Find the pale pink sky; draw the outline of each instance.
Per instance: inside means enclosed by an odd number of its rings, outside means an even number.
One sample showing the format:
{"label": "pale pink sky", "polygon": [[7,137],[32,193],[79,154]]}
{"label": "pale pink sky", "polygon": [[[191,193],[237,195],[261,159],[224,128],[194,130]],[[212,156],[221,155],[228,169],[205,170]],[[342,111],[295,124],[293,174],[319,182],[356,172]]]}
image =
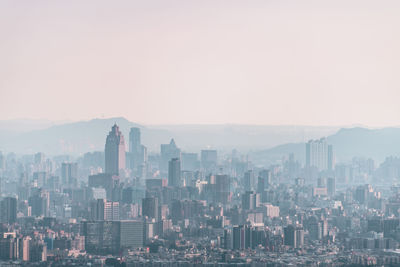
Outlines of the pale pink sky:
{"label": "pale pink sky", "polygon": [[152,1],[106,1],[102,0],[84,1],[25,1],[3,0],[0,4],[0,119],[25,118],[44,118],[54,120],[77,120],[98,117],[123,116],[133,121],[149,124],[214,123],[339,125],[359,123],[373,126],[400,125],[400,1],[337,0],[327,1],[242,0]]}

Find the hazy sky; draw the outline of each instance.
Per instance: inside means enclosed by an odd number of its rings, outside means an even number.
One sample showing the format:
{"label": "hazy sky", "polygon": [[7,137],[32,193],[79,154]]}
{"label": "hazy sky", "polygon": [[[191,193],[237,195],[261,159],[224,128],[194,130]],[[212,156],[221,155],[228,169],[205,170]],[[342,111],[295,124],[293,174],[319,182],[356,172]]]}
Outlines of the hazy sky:
{"label": "hazy sky", "polygon": [[400,1],[333,0],[301,1],[202,0],[192,1],[145,0],[139,1],[30,1],[1,0],[0,5],[0,119],[27,118],[44,118],[54,120],[76,120],[100,117],[123,116],[133,121],[147,124],[190,123],[302,124],[315,125],[345,125],[357,123],[373,126],[400,125]]}

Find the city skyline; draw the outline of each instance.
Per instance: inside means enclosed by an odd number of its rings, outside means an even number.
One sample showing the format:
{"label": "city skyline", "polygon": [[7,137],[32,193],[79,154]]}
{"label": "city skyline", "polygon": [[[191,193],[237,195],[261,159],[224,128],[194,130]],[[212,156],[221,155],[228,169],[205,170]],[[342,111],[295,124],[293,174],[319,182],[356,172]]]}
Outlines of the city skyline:
{"label": "city skyline", "polygon": [[400,92],[400,82],[396,71],[400,69],[400,37],[397,33],[400,23],[400,2],[393,0],[247,0],[120,0],[55,1],[3,0],[0,6],[0,266],[187,267],[286,267],[400,266]]}

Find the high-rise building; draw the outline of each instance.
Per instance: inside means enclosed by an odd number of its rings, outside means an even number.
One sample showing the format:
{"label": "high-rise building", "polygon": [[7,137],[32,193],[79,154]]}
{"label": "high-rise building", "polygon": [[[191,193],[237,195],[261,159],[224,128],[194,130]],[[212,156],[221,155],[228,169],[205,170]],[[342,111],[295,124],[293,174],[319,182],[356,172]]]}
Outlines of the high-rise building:
{"label": "high-rise building", "polygon": [[232,235],[233,249],[237,250],[241,249],[241,250],[249,248],[251,244],[251,230],[249,226],[247,225],[240,225],[238,226],[234,226],[232,231]]}
{"label": "high-rise building", "polygon": [[207,171],[214,171],[217,167],[217,151],[215,150],[201,150],[201,164],[203,169]]}
{"label": "high-rise building", "polygon": [[306,143],[306,167],[313,167],[320,171],[328,170],[329,165],[332,171],[333,169],[333,149],[331,145],[328,150],[328,146],[326,138],[322,138],[318,140],[311,140]]}
{"label": "high-rise building", "polygon": [[230,178],[228,175],[216,175],[215,178],[215,194],[214,199],[216,202],[220,202],[224,204],[226,204],[231,200],[230,183],[231,183]]}
{"label": "high-rise building", "polygon": [[304,231],[302,227],[297,227],[292,225],[288,225],[288,226],[284,228],[284,244],[288,246],[290,246],[294,248],[300,248],[303,246],[304,242]]}
{"label": "high-rise building", "polygon": [[43,187],[47,184],[48,174],[47,172],[41,171],[39,172],[34,172],[33,174],[33,178],[36,182],[38,186],[39,187]]}
{"label": "high-rise building", "polygon": [[366,204],[368,201],[368,195],[371,190],[372,192],[372,189],[370,185],[361,185],[356,188],[355,193],[354,191],[355,196],[354,196],[357,201],[361,204]]}
{"label": "high-rise building", "polygon": [[309,233],[309,238],[312,240],[319,240],[323,238],[328,235],[328,221],[325,219],[320,220],[313,216],[314,217],[310,217],[307,222],[307,226]]}
{"label": "high-rise building", "polygon": [[328,145],[328,159],[327,168],[329,171],[333,171],[335,166],[335,159],[333,150],[333,146],[332,145]]}
{"label": "high-rise building", "polygon": [[91,209],[91,219],[94,220],[104,220],[104,209],[106,200],[104,199],[98,199],[92,202],[90,207]]}
{"label": "high-rise building", "polygon": [[49,208],[50,204],[49,199],[50,199],[49,192],[39,190],[39,191],[32,195],[28,200],[29,206],[31,206],[31,210],[32,216],[48,216]]}
{"label": "high-rise building", "polygon": [[31,237],[29,236],[24,236],[22,240],[22,245],[20,247],[20,257],[21,257],[23,261],[30,261],[30,247]]}
{"label": "high-rise building", "polygon": [[251,170],[249,170],[244,173],[244,188],[246,191],[250,191],[255,190],[256,182],[255,176],[253,171]]}
{"label": "high-rise building", "polygon": [[159,206],[158,199],[153,197],[147,197],[142,200],[142,213],[143,217],[147,217],[146,216],[150,219],[155,219],[157,222],[159,218]]}
{"label": "high-rise building", "polygon": [[182,153],[181,157],[182,165],[182,170],[189,171],[194,171],[199,168],[198,154],[196,153]]}
{"label": "high-rise building", "polygon": [[1,202],[1,222],[9,224],[12,224],[16,222],[17,214],[17,199],[12,197],[5,197]]}
{"label": "high-rise building", "polygon": [[85,248],[88,253],[101,253],[105,254],[114,253],[118,253],[127,248],[138,248],[143,247],[144,229],[143,221],[122,220],[124,221],[83,221],[81,224],[81,232],[85,239]]}
{"label": "high-rise building", "polygon": [[169,161],[168,174],[168,185],[170,186],[177,187],[181,186],[181,168],[180,159],[178,158],[174,158]]}
{"label": "high-rise building", "polygon": [[322,226],[321,224],[316,217],[311,217],[308,221],[306,227],[308,228],[309,234],[309,239],[314,240],[318,240],[322,239]]}
{"label": "high-rise building", "polygon": [[279,217],[280,211],[280,210],[279,206],[275,206],[271,204],[266,204],[264,205],[266,212],[266,216],[272,218]]}
{"label": "high-rise building", "polygon": [[39,165],[43,164],[45,160],[45,156],[44,153],[38,152],[40,153],[36,153],[34,157],[34,161],[35,165]]}
{"label": "high-rise building", "polygon": [[299,226],[298,225],[295,229],[296,236],[296,240],[295,247],[298,248],[302,248],[304,244],[304,231],[303,227]]}
{"label": "high-rise building", "polygon": [[105,151],[105,173],[115,175],[119,175],[120,170],[125,169],[125,142],[124,137],[116,124],[115,123],[108,135],[106,140]]}
{"label": "high-rise building", "polygon": [[144,233],[143,235],[144,226],[142,221],[125,220],[121,221],[115,221],[114,224],[115,232],[117,233],[116,238],[117,247],[120,249],[131,248],[138,248],[143,247],[143,241]]}
{"label": "high-rise building", "polygon": [[265,189],[269,187],[271,183],[271,174],[269,170],[261,170],[259,173],[257,187],[257,191],[258,193],[262,193]]}
{"label": "high-rise building", "polygon": [[98,174],[89,176],[88,181],[88,183],[89,187],[94,188],[103,188],[106,190],[107,194],[107,199],[112,199],[112,194],[114,187],[118,186],[119,182],[119,177],[115,176],[111,174],[103,173]]}
{"label": "high-rise building", "polygon": [[120,218],[119,202],[112,201],[108,201],[104,203],[104,220],[111,221],[119,220]]}
{"label": "high-rise building", "polygon": [[6,234],[4,234],[4,238],[0,239],[0,259],[3,260],[14,260],[18,259],[19,249],[19,239],[16,238],[14,234],[9,236],[6,236]]}
{"label": "high-rise building", "polygon": [[260,206],[261,198],[260,194],[252,191],[246,191],[242,196],[242,208],[245,210],[253,210]]}
{"label": "high-rise building", "polygon": [[161,155],[160,170],[164,172],[167,171],[168,167],[168,162],[173,158],[180,158],[181,156],[181,151],[176,145],[174,139],[171,139],[170,143],[168,144],[161,144]]}
{"label": "high-rise building", "polygon": [[141,133],[140,128],[134,127],[133,126],[130,130],[129,137],[129,148],[130,158],[129,160],[131,169],[136,169],[141,165],[146,162],[147,154],[147,148],[141,144]]}
{"label": "high-rise building", "polygon": [[400,224],[400,220],[397,218],[393,218],[389,219],[385,219],[383,222],[383,230],[384,236],[385,238],[390,237],[393,233],[398,227]]}
{"label": "high-rise building", "polygon": [[69,185],[76,184],[77,180],[78,172],[78,167],[77,163],[62,163],[61,173],[62,183],[65,185]]}
{"label": "high-rise building", "polygon": [[129,137],[129,151],[132,152],[138,152],[140,151],[141,143],[141,135],[140,128],[134,127],[133,126],[130,130]]}
{"label": "high-rise building", "polygon": [[116,233],[113,228],[113,221],[83,221],[81,227],[82,235],[85,236],[85,250],[89,253],[111,253],[115,251],[115,242],[113,242],[118,235]]}
{"label": "high-rise building", "polygon": [[331,177],[327,179],[327,191],[329,196],[334,196],[336,192],[336,181],[335,177]]}
{"label": "high-rise building", "polygon": [[99,200],[95,201],[91,204],[91,219],[94,220],[101,220],[112,221],[119,220],[120,216],[119,206],[119,202],[108,201],[104,199],[97,199]]}

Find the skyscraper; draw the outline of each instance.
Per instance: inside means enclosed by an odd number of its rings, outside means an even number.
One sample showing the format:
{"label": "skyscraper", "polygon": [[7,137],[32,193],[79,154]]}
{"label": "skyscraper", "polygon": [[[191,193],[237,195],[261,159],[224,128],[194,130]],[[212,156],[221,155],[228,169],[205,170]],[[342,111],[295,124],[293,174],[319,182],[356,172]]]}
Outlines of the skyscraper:
{"label": "skyscraper", "polygon": [[140,128],[134,127],[133,126],[130,130],[129,137],[129,141],[130,163],[130,167],[131,169],[135,169],[146,161],[146,157],[147,151],[146,147],[141,144],[141,133]]}
{"label": "skyscraper", "polygon": [[94,220],[104,220],[104,211],[106,200],[104,199],[97,199],[97,200],[92,202],[91,205],[91,219]]}
{"label": "skyscraper", "polygon": [[311,140],[307,142],[306,147],[306,167],[310,168],[311,167],[317,168],[319,171],[323,171],[328,169],[328,167],[333,168],[333,147],[329,146],[330,147],[328,150],[328,146],[327,142],[326,138],[322,138],[318,140]]}
{"label": "skyscraper", "polygon": [[333,171],[335,166],[334,167],[335,163],[335,159],[334,156],[333,147],[332,145],[328,145],[328,160],[327,167],[329,171]]}
{"label": "skyscraper", "polygon": [[257,190],[258,193],[262,193],[265,189],[269,187],[271,183],[271,174],[269,170],[261,170],[259,173],[258,179]]}
{"label": "skyscraper", "polygon": [[49,208],[49,193],[45,191],[42,191],[38,190],[40,191],[34,193],[28,200],[29,206],[31,206],[31,211],[33,216],[40,216],[45,215],[43,216],[48,216]]}
{"label": "skyscraper", "polygon": [[168,166],[168,162],[173,158],[179,158],[180,160],[181,155],[181,151],[176,145],[174,139],[171,139],[170,143],[168,144],[161,144],[161,155],[160,170],[165,172],[166,171],[167,171]]}
{"label": "skyscraper", "polygon": [[215,178],[215,195],[214,199],[216,202],[220,202],[225,204],[229,202],[231,198],[230,186],[231,180],[230,182],[230,177],[227,175],[216,175]]}
{"label": "skyscraper", "polygon": [[201,150],[201,164],[204,170],[208,171],[212,171],[216,169],[217,165],[217,151],[215,150]]}
{"label": "skyscraper", "polygon": [[117,221],[113,222],[115,226],[116,230],[117,236],[117,242],[118,248],[136,248],[143,247],[143,236],[144,238],[143,231],[144,229],[142,220],[141,221],[122,220],[124,221]]}
{"label": "skyscraper", "polygon": [[246,191],[242,196],[242,208],[245,210],[253,210],[260,206],[260,204],[261,198],[259,193],[256,193],[252,191]]}
{"label": "skyscraper", "polygon": [[36,165],[38,165],[43,164],[45,160],[45,156],[44,153],[38,152],[40,153],[36,153],[34,156],[34,161]]}
{"label": "skyscraper", "polygon": [[5,197],[1,202],[1,222],[11,224],[16,222],[17,215],[17,202],[16,198],[10,197]]}
{"label": "skyscraper", "polygon": [[155,219],[157,222],[159,218],[159,210],[158,199],[153,197],[147,197],[142,200],[142,213],[143,217],[147,217],[146,216],[150,219]]}
{"label": "skyscraper", "polygon": [[247,225],[240,225],[238,226],[234,226],[232,231],[233,247],[234,250],[246,249],[250,247],[251,239],[251,230],[249,226]]}
{"label": "skyscraper", "polygon": [[246,191],[250,191],[254,190],[256,185],[256,181],[254,173],[252,170],[249,170],[245,172],[243,180],[244,188]]}
{"label": "skyscraper", "polygon": [[182,165],[182,170],[189,171],[193,171],[199,168],[198,154],[196,153],[182,153],[181,157]]}
{"label": "skyscraper", "polygon": [[327,179],[327,191],[329,196],[334,196],[336,192],[336,179],[335,177],[331,177]]}
{"label": "skyscraper", "polygon": [[91,207],[91,219],[94,220],[103,220],[110,221],[119,220],[120,215],[119,208],[119,202],[108,201],[104,199],[99,199],[96,201],[92,202]]}
{"label": "skyscraper", "polygon": [[144,227],[142,221],[121,221],[81,221],[81,230],[82,234],[85,238],[85,250],[89,253],[98,253],[102,254],[119,253],[121,249],[143,247]]}
{"label": "skyscraper", "polygon": [[112,221],[117,220],[119,220],[120,216],[119,207],[119,202],[110,201],[106,201],[104,204],[104,220]]}
{"label": "skyscraper", "polygon": [[125,169],[125,142],[124,137],[120,131],[118,126],[115,123],[108,135],[106,140],[105,151],[105,173],[115,175],[119,175],[119,171]]}
{"label": "skyscraper", "polygon": [[134,127],[133,126],[130,130],[129,137],[129,151],[132,152],[136,152],[140,151],[141,141],[141,135],[140,128]]}
{"label": "skyscraper", "polygon": [[299,248],[303,246],[304,242],[304,231],[302,227],[296,227],[292,225],[288,225],[288,226],[284,228],[284,244],[288,246],[290,246],[294,248]]}
{"label": "skyscraper", "polygon": [[180,159],[178,158],[174,158],[169,161],[168,174],[168,185],[172,186],[177,187],[181,186],[181,168]]}
{"label": "skyscraper", "polygon": [[61,174],[62,182],[64,185],[69,184],[67,185],[75,184],[77,180],[78,172],[78,170],[77,163],[62,163]]}

